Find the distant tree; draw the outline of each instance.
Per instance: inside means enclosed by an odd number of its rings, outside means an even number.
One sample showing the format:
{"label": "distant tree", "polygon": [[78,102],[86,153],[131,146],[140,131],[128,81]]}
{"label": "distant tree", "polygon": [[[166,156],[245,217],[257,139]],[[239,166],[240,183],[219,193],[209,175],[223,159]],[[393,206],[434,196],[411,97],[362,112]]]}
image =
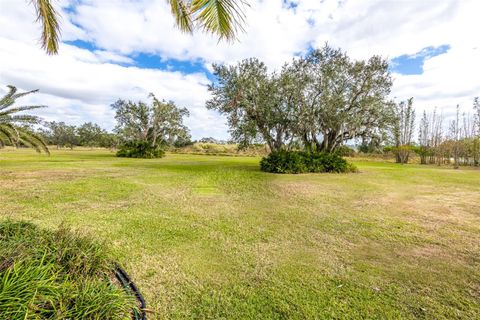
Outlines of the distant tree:
{"label": "distant tree", "polygon": [[106,133],[98,124],[94,124],[90,122],[85,123],[77,128],[78,141],[80,145],[90,147],[96,147],[100,146],[102,137]]}
{"label": "distant tree", "polygon": [[130,143],[131,148],[137,145],[145,148],[147,142],[152,148],[161,147],[172,146],[181,141],[191,140],[188,128],[183,123],[183,118],[189,115],[188,109],[178,107],[172,102],[157,99],[153,94],[151,94],[152,104],[141,102],[136,103],[129,101],[117,100],[112,106],[116,113],[115,117],[117,124],[115,130],[122,144],[129,142],[142,142],[134,144]]}
{"label": "distant tree", "polygon": [[152,112],[150,106],[143,102],[134,103],[133,101],[118,100],[111,106],[115,113],[115,117],[117,124],[115,131],[121,140],[126,141],[136,140],[141,141],[146,141],[148,138],[148,134],[151,124]]}
{"label": "distant tree", "polygon": [[99,139],[99,147],[111,149],[116,149],[119,143],[117,134],[113,133],[108,133],[110,132],[103,131],[103,132]]}
{"label": "distant tree", "polygon": [[419,145],[417,149],[416,149],[418,154],[419,154],[421,160],[421,164],[427,164],[427,158],[430,152],[431,152],[430,148],[431,148],[430,144],[429,135],[431,129],[430,127],[430,123],[426,112],[424,110],[419,126],[419,133],[418,137]]}
{"label": "distant tree", "polygon": [[369,137],[363,137],[362,136],[360,145],[358,147],[358,151],[364,153],[381,153],[383,150],[382,143],[385,139],[385,138],[379,135],[373,135]]}
{"label": "distant tree", "polygon": [[430,144],[434,151],[429,154],[431,155],[429,163],[437,163],[437,165],[441,165],[443,161],[443,157],[441,149],[441,145],[444,138],[444,117],[442,113],[438,114],[436,109],[435,109],[430,120],[430,129],[429,138]]}
{"label": "distant tree", "polygon": [[403,101],[395,105],[395,116],[392,131],[393,136],[395,144],[395,148],[396,160],[397,163],[408,163],[409,157],[412,150],[412,144],[413,134],[415,126],[415,111],[413,108],[413,98],[411,98],[406,101]]}
{"label": "distant tree", "polygon": [[[171,12],[175,19],[176,24],[182,32],[192,33],[195,28],[200,28],[207,32],[217,35],[219,39],[232,40],[236,38],[237,33],[243,31],[243,26],[245,22],[244,6],[249,4],[243,0],[166,0],[170,6]],[[40,23],[42,28],[41,43],[42,48],[49,54],[57,54],[58,52],[60,33],[60,14],[57,12],[52,4],[52,0],[31,0],[30,2],[34,5],[37,15],[37,19]]]}
{"label": "distant tree", "polygon": [[151,134],[152,144],[156,144],[169,146],[173,146],[177,140],[190,140],[190,135],[189,130],[183,122],[184,118],[189,116],[189,111],[185,108],[177,107],[173,101],[158,100],[153,94],[149,94],[153,101],[152,106],[153,116],[151,126]]}
{"label": "distant tree", "polygon": [[48,130],[45,134],[49,143],[57,146],[57,149],[61,148],[66,147],[73,149],[75,146],[79,145],[79,141],[76,128],[74,125],[68,125],[63,122],[57,122],[53,121],[45,124]]}
{"label": "distant tree", "polygon": [[191,138],[190,134],[188,134],[184,136],[179,136],[175,141],[173,145],[174,147],[179,148],[187,146],[194,144],[194,143],[191,139]]}
{"label": "distant tree", "polygon": [[480,163],[480,101],[479,97],[475,97],[473,105],[474,109],[473,125],[474,127],[474,135],[473,140],[474,138],[473,147],[473,155],[474,163],[477,167]]}
{"label": "distant tree", "polygon": [[217,139],[216,139],[212,137],[204,137],[198,140],[200,141],[198,142],[203,143],[210,143],[214,144],[218,143]]}
{"label": "distant tree", "polygon": [[457,169],[459,168],[459,163],[460,145],[459,141],[460,135],[460,120],[459,115],[460,109],[459,105],[457,105],[456,110],[456,115],[455,119],[450,122],[450,127],[449,129],[450,131],[451,147],[454,160],[454,168]]}
{"label": "distant tree", "polygon": [[48,155],[49,151],[48,148],[42,137],[37,134],[32,130],[31,125],[40,124],[40,118],[36,116],[24,114],[25,111],[46,107],[44,106],[35,105],[29,106],[13,106],[17,99],[27,95],[39,91],[37,90],[29,91],[27,92],[17,93],[17,88],[13,86],[8,86],[9,90],[6,95],[0,99],[0,141],[2,146],[7,143],[17,146],[21,144],[34,148],[38,152],[45,151]]}

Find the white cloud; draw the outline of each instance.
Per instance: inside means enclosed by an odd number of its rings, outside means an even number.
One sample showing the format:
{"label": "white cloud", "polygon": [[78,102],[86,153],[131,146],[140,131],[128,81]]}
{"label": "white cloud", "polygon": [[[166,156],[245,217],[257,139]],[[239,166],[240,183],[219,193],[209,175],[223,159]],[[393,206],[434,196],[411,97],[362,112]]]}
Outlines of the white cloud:
{"label": "white cloud", "polygon": [[473,0],[459,0],[394,1],[382,0],[352,1],[326,0],[322,1],[296,0],[294,9],[289,8],[280,0],[251,0],[251,7],[247,9],[246,33],[239,35],[239,43],[218,43],[214,37],[198,32],[194,36],[182,34],[175,27],[165,0],[107,0],[59,1],[58,6],[62,13],[62,40],[89,40],[97,49],[90,51],[63,44],[59,56],[47,57],[38,47],[39,28],[35,21],[34,9],[27,1],[1,0],[0,22],[3,27],[0,31],[0,85],[14,84],[24,89],[40,88],[42,93],[30,99],[52,106],[47,111],[41,110],[49,119],[68,119],[75,122],[94,121],[111,128],[114,120],[108,105],[117,98],[145,99],[148,92],[154,92],[160,97],[174,100],[179,104],[190,108],[191,116],[188,122],[196,138],[203,136],[228,137],[223,118],[203,107],[208,95],[206,85],[209,81],[204,74],[185,74],[164,70],[136,68],[134,58],[137,53],[155,54],[164,61],[171,59],[199,61],[209,70],[212,62],[234,63],[240,59],[256,56],[273,68],[277,68],[297,54],[306,52],[310,46],[319,47],[327,41],[346,50],[353,58],[364,58],[376,54],[391,58],[405,54],[413,55],[426,47],[448,44],[451,48],[447,53],[426,59],[422,75],[394,75],[395,81],[392,95],[402,99],[413,96],[419,111],[437,106],[451,112],[457,103],[470,107],[474,96],[480,95],[480,39],[477,34],[480,24],[476,16],[480,10],[480,2]]}
{"label": "white cloud", "polygon": [[25,104],[30,103],[48,105],[49,109],[43,109],[38,112],[47,120],[58,120],[78,124],[87,121],[94,121],[107,128],[113,128],[114,124],[113,114],[109,106],[117,99],[145,100],[150,92],[154,93],[159,97],[176,101],[179,105],[189,108],[192,114],[187,122],[196,136],[202,136],[211,131],[215,132],[219,138],[227,138],[226,130],[223,119],[213,112],[204,109],[204,101],[209,98],[206,86],[210,81],[202,74],[190,74],[186,75],[182,73],[149,69],[142,69],[132,66],[127,67],[108,63],[102,63],[102,59],[86,50],[63,44],[62,53],[57,56],[47,56],[39,48],[32,48],[27,44],[11,40],[1,39],[0,64],[0,84],[14,84],[23,90],[40,89],[40,93],[23,98],[21,102]]}

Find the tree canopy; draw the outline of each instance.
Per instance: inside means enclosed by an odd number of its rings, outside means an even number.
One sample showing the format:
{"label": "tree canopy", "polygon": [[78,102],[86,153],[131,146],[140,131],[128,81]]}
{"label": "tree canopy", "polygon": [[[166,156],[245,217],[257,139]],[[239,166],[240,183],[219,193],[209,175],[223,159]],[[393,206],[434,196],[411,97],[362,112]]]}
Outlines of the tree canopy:
{"label": "tree canopy", "polygon": [[173,145],[180,140],[189,140],[190,136],[188,128],[183,123],[183,118],[190,114],[186,108],[177,107],[175,103],[171,101],[159,100],[151,93],[152,103],[148,104],[140,101],[136,103],[131,101],[117,100],[112,106],[116,113],[115,117],[117,124],[115,130],[119,137],[123,142],[130,141],[140,141],[149,142],[152,146]]}
{"label": "tree canopy", "polygon": [[378,135],[379,131],[386,129],[393,119],[393,107],[388,98],[392,84],[387,61],[379,56],[374,56],[367,60],[354,61],[339,49],[335,49],[326,45],[321,49],[315,50],[303,57],[284,65],[280,72],[269,73],[265,64],[255,58],[244,60],[234,66],[214,65],[214,74],[218,80],[209,87],[213,97],[207,102],[207,108],[219,111],[227,116],[232,136],[239,143],[247,145],[255,141],[265,141],[272,150],[289,149],[301,147],[307,150],[333,152],[346,141],[358,137],[366,137]]}

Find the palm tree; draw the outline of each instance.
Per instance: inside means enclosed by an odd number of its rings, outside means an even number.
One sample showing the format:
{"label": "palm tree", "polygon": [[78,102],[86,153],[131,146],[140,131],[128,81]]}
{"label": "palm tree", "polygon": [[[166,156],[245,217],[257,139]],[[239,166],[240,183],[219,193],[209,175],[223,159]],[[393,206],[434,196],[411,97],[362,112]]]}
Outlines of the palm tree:
{"label": "palm tree", "polygon": [[[175,18],[176,24],[182,32],[192,33],[195,28],[199,28],[206,32],[211,33],[218,36],[220,40],[232,41],[236,39],[237,32],[244,32],[243,26],[245,22],[244,6],[248,5],[247,0],[166,0],[170,6],[172,14]],[[49,54],[57,54],[58,52],[60,30],[59,15],[53,6],[51,0],[30,0],[36,9],[37,21],[41,23],[42,28],[41,43],[42,48]]]}
{"label": "palm tree", "polygon": [[6,141],[17,147],[20,143],[33,148],[38,152],[44,151],[49,154],[48,148],[42,138],[29,129],[29,125],[37,124],[41,121],[37,116],[21,114],[17,114],[17,113],[29,110],[45,107],[36,105],[32,106],[13,106],[16,99],[37,91],[39,90],[35,90],[21,93],[17,93],[17,88],[13,86],[8,86],[9,91],[5,96],[0,99],[0,141],[3,145]]}

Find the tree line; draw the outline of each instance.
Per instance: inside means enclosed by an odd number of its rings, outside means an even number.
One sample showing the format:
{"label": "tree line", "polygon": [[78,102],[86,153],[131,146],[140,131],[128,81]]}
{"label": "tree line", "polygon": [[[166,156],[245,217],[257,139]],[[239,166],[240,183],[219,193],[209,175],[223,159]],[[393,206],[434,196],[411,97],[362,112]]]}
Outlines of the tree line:
{"label": "tree line", "polygon": [[[473,101],[473,113],[462,111],[459,105],[457,105],[455,115],[450,121],[446,121],[444,114],[436,109],[430,113],[424,111],[418,125],[418,139],[416,143],[411,141],[415,125],[413,120],[408,124],[404,122],[399,128],[403,133],[401,138],[396,140],[396,155],[400,154],[407,155],[399,158],[397,155],[397,162],[406,163],[411,152],[415,152],[419,155],[421,164],[449,164],[453,163],[454,167],[461,165],[473,165],[478,166],[480,163],[480,101],[477,96]],[[407,118],[411,119],[415,119],[415,110],[407,108]]]}
{"label": "tree line", "polygon": [[0,99],[0,148],[6,145],[32,147],[39,151],[49,152],[48,145],[54,145],[58,148],[73,148],[77,146],[112,148],[121,148],[127,145],[136,145],[144,148],[163,149],[169,147],[180,147],[191,143],[191,138],[189,130],[183,121],[190,114],[186,108],[179,107],[172,101],[159,100],[151,93],[151,103],[126,101],[119,99],[110,106],[115,112],[116,126],[112,132],[108,132],[97,124],[90,122],[77,126],[55,121],[46,122],[37,116],[24,114],[25,111],[46,107],[41,105],[25,106],[15,106],[16,100],[26,95],[37,92],[37,90],[17,93],[17,88],[13,86],[8,86],[9,90],[5,96]]}
{"label": "tree line", "polygon": [[[363,60],[353,60],[340,49],[332,48],[327,44],[320,49],[313,50],[304,56],[293,59],[278,71],[269,72],[265,64],[256,58],[245,59],[234,65],[213,65],[213,72],[216,79],[208,88],[212,96],[206,103],[207,108],[217,111],[226,117],[230,129],[231,141],[238,144],[240,148],[261,144],[267,145],[270,152],[345,153],[346,144],[356,143],[360,152],[370,153],[382,151],[393,152],[398,163],[408,163],[413,153],[418,154],[422,164],[443,164],[452,162],[457,167],[462,164],[478,165],[480,160],[480,98],[474,98],[473,113],[462,112],[457,105],[455,119],[449,120],[440,112],[424,113],[417,125],[413,98],[398,102],[391,100],[390,95],[393,83],[387,60],[377,55]],[[118,155],[136,155],[160,156],[165,148],[184,146],[191,143],[190,132],[183,120],[190,115],[187,108],[177,106],[174,102],[162,100],[150,93],[148,102],[140,101],[136,102],[119,99],[110,106],[115,112],[116,127],[111,133],[92,123],[85,123],[77,127],[60,122],[44,122],[44,128],[36,129],[40,121],[37,117],[12,114],[43,106],[11,107],[15,99],[32,92],[16,93],[16,88],[10,86],[10,91],[0,102],[0,140],[14,145],[20,143],[42,149],[41,141],[59,148],[78,146],[116,148],[123,149]],[[206,137],[204,141],[215,141]],[[415,131],[419,136],[415,141]]]}
{"label": "tree line", "polygon": [[57,149],[64,148],[73,148],[76,146],[81,146],[93,148],[95,147],[110,148],[115,148],[119,142],[116,134],[108,132],[97,124],[91,122],[87,122],[78,126],[66,124],[65,122],[57,122],[53,121],[51,122],[44,122],[42,127],[37,129],[38,134],[42,136],[47,145],[53,145],[57,147]]}
{"label": "tree line", "polygon": [[232,66],[214,65],[213,68],[217,81],[208,87],[213,97],[207,101],[207,108],[218,111],[226,116],[233,140],[241,146],[247,146],[256,143],[266,143],[272,152],[285,151],[332,152],[343,152],[347,143],[359,144],[358,150],[367,153],[382,151],[393,152],[397,163],[407,163],[414,153],[419,154],[422,164],[433,163],[441,164],[453,162],[456,167],[461,164],[479,164],[480,154],[480,103],[477,97],[474,101],[474,116],[464,113],[457,107],[456,118],[446,123],[445,117],[437,111],[430,114],[424,113],[418,125],[418,143],[414,138],[417,127],[413,98],[398,102],[389,98],[393,83],[387,61],[377,55],[365,60],[352,60],[340,49],[332,48],[326,44],[323,48],[312,51],[303,57],[295,58],[279,71],[269,73],[265,64],[256,58],[246,59]]}

